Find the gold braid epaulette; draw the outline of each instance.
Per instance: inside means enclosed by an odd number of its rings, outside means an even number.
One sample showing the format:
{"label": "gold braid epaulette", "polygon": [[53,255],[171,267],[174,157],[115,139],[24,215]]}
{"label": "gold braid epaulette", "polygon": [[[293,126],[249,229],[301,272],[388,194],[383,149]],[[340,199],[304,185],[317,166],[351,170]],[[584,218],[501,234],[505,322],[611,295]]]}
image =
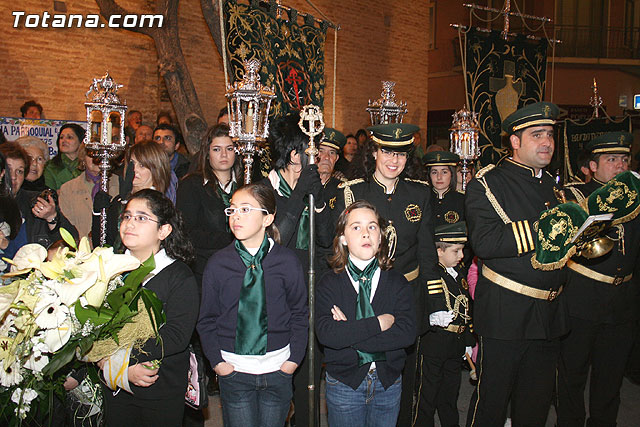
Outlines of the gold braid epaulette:
{"label": "gold braid epaulette", "polygon": [[427,181],[415,179],[409,178],[405,178],[405,181],[414,182],[422,184],[427,186],[431,186],[430,185]]}
{"label": "gold braid epaulette", "polygon": [[506,225],[512,222],[493,194],[488,185],[484,176],[484,175],[495,167],[495,165],[491,164],[479,170],[475,177],[482,185],[485,189],[485,193],[487,198],[498,215]]}
{"label": "gold braid epaulette", "polygon": [[586,198],[582,192],[578,189],[573,187],[570,183],[564,187],[567,189],[572,193],[576,200],[577,204],[582,204],[582,203]]}
{"label": "gold braid epaulette", "polygon": [[350,187],[352,185],[364,182],[365,179],[359,178],[348,181],[344,181],[337,185],[339,189],[344,189],[344,195],[345,209],[352,204],[355,200],[353,193]]}

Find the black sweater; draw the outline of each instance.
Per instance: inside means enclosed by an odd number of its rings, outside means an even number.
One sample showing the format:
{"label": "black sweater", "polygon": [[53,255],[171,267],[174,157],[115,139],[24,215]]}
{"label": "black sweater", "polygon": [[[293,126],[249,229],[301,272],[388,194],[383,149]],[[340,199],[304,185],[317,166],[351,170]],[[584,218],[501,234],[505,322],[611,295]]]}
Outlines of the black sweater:
{"label": "black sweater", "polygon": [[[356,312],[357,294],[346,272],[337,274],[331,271],[324,275],[318,285],[316,307],[317,311],[316,330],[319,342],[325,346],[325,361],[327,373],[355,390],[363,380],[369,370],[370,364],[358,366],[357,350],[368,352],[385,352],[386,360],[375,362],[378,376],[385,389],[392,385],[401,374],[406,358],[405,348],[413,344],[416,336],[415,314],[412,290],[405,278],[397,271],[382,271],[372,303],[372,307],[376,316],[383,314],[392,314],[395,318],[394,325],[382,333],[377,317],[355,320]],[[346,321],[334,321],[331,312],[332,305],[337,305],[349,320]]]}
{"label": "black sweater", "polygon": [[[162,341],[158,344],[155,338],[149,339],[140,351],[133,350],[130,359],[130,367],[134,364],[157,359],[162,360],[158,374],[158,380],[149,387],[140,387],[130,384],[135,398],[144,399],[161,399],[179,396],[184,396],[187,386],[187,375],[189,364],[189,356],[188,345],[194,329],[198,315],[198,294],[194,276],[188,266],[182,262],[177,260],[162,270],[145,284],[145,288],[154,291],[159,299],[163,302],[163,308],[166,315],[166,322],[159,330]],[[122,392],[118,394],[128,395]]]}
{"label": "black sweater", "polygon": [[[300,262],[292,251],[275,243],[262,262],[265,280],[268,326],[267,351],[278,350],[290,344],[290,355],[289,360],[299,365],[305,354],[308,337],[308,316],[307,291]],[[232,243],[211,257],[205,269],[203,280],[200,314],[197,327],[204,352],[213,367],[224,361],[221,355],[221,350],[234,353],[237,321],[238,302],[246,268]]]}

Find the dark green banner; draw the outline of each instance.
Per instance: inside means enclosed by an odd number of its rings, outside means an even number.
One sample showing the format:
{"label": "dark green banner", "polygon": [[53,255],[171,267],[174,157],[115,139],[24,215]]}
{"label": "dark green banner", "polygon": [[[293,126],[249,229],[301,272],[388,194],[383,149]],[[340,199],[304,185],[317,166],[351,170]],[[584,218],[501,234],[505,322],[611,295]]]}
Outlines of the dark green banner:
{"label": "dark green banner", "polygon": [[495,163],[507,154],[507,148],[501,145],[501,121],[522,106],[543,100],[546,76],[547,40],[533,41],[527,39],[522,35],[512,40],[502,40],[500,32],[483,33],[471,28],[466,35],[466,74],[468,99],[471,111],[477,112],[481,130],[480,138],[481,156],[479,160],[481,165]]}
{"label": "dark green banner", "polygon": [[273,0],[266,8],[259,6],[258,1],[245,4],[232,0],[227,0],[224,4],[227,55],[231,66],[231,81],[241,80],[244,73],[243,61],[255,58],[261,61],[262,67],[260,72],[263,85],[271,86],[275,89],[277,97],[272,103],[271,118],[281,117],[292,111],[300,110],[304,105],[311,104],[323,107],[325,82],[324,73],[324,46],[328,24],[317,25],[313,17],[306,15],[304,25],[298,25],[298,15],[296,10],[281,10],[282,16],[278,18],[278,8]]}
{"label": "dark green banner", "polygon": [[560,129],[556,149],[565,160],[563,177],[566,182],[576,181],[577,161],[578,154],[583,150],[585,145],[594,138],[607,132],[622,131],[631,132],[631,124],[630,117],[626,116],[618,119],[600,118],[594,118],[587,120],[582,120],[576,121],[568,119],[564,121],[563,125]]}

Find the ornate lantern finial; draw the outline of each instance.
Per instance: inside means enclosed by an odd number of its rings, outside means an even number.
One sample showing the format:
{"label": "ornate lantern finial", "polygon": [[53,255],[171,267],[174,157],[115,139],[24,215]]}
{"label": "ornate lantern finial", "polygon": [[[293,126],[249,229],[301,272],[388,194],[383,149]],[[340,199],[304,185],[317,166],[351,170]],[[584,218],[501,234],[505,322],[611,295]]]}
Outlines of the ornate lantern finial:
{"label": "ornate lantern finial", "polygon": [[242,81],[237,81],[232,85],[228,85],[226,94],[228,105],[230,132],[230,136],[236,143],[237,154],[242,155],[245,168],[245,185],[251,182],[251,171],[254,155],[263,152],[257,143],[265,141],[268,136],[269,123],[268,119],[271,101],[276,96],[273,88],[261,85],[259,73],[261,64],[259,60],[253,59],[244,62],[245,71]]}
{"label": "ornate lantern finial", "polygon": [[392,81],[382,81],[383,89],[381,93],[381,98],[373,102],[369,100],[366,110],[370,115],[372,125],[395,123],[401,123],[404,115],[409,111],[406,108],[406,102],[396,102],[395,97],[394,88],[396,83]]}
{"label": "ornate lantern finial", "polygon": [[590,99],[590,105],[594,108],[594,112],[593,113],[595,118],[599,118],[599,110],[601,107],[603,103],[602,97],[599,94],[597,84],[595,77],[593,79],[593,84],[592,88],[593,92],[593,96]]}
{"label": "ornate lantern finial", "polygon": [[462,189],[466,191],[467,176],[469,172],[469,164],[476,160],[480,156],[479,141],[479,126],[477,117],[477,113],[469,111],[465,106],[459,111],[453,114],[453,123],[450,129],[451,151],[460,157],[462,165],[462,173],[463,177],[462,184]]}
{"label": "ornate lantern finial", "polygon": [[[95,78],[85,96],[89,101],[85,103],[87,114],[87,131],[85,135],[84,143],[88,154],[92,157],[100,159],[100,184],[101,190],[108,193],[109,170],[111,169],[110,159],[116,157],[125,149],[126,145],[124,130],[124,121],[127,108],[126,103],[121,101],[116,91],[123,86],[116,83],[107,72],[101,79]],[[100,244],[104,245],[106,241],[106,210],[102,209],[100,223]]]}

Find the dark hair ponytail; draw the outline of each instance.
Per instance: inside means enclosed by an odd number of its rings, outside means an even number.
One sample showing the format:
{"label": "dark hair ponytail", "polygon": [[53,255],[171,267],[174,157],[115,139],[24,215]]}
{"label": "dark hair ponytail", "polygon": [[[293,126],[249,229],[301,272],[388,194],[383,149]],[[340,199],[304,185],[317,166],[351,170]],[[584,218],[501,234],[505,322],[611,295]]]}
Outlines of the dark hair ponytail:
{"label": "dark hair ponytail", "polygon": [[172,229],[171,233],[162,241],[160,247],[165,249],[167,255],[174,259],[179,260],[188,264],[194,259],[194,249],[190,239],[187,238],[184,227],[184,222],[181,214],[175,207],[172,202],[159,191],[150,189],[144,189],[132,194],[129,198],[128,203],[135,199],[145,200],[151,211],[158,219],[158,227],[167,224],[171,225]]}

